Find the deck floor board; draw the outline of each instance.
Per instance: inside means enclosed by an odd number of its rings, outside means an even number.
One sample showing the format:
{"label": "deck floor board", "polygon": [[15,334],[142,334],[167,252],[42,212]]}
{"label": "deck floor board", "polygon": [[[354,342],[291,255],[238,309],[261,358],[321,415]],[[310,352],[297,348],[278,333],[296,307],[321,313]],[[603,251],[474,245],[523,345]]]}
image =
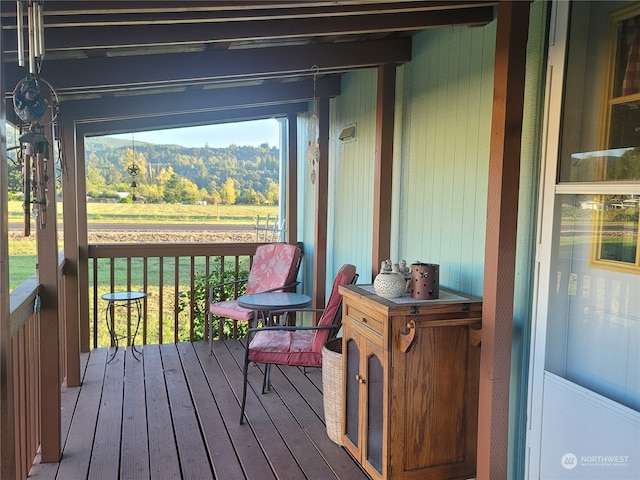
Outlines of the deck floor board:
{"label": "deck floor board", "polygon": [[37,457],[29,477],[46,480],[82,480],[92,478],[104,480],[145,479],[216,479],[247,480],[342,479],[367,480],[367,476],[344,449],[329,439],[324,428],[320,369],[311,369],[306,373],[295,367],[273,368],[272,377],[273,390],[261,395],[263,366],[250,365],[247,400],[247,419],[244,425],[239,424],[244,346],[240,340],[215,341],[212,356],[207,342],[201,342],[145,346],[140,363],[133,357],[130,349],[121,349],[111,363],[107,364],[109,350],[96,348],[82,357],[83,383],[80,387],[63,388],[63,456],[59,463],[39,464]]}

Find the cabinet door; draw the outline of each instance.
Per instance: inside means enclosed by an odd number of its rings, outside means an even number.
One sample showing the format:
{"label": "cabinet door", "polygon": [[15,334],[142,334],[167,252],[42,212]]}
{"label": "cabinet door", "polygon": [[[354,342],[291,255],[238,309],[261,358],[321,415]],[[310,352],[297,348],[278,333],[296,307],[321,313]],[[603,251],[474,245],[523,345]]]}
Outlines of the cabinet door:
{"label": "cabinet door", "polygon": [[362,328],[353,327],[347,323],[344,327],[343,336],[343,346],[345,375],[344,380],[345,391],[343,427],[344,434],[343,438],[344,446],[360,463],[373,479],[380,479],[387,462],[386,458],[384,417],[385,413],[384,400],[385,365],[382,346],[371,340],[367,336],[378,336],[367,330],[367,335],[363,334]]}
{"label": "cabinet door", "polygon": [[364,374],[361,393],[365,396],[362,404],[366,405],[366,417],[363,422],[364,434],[366,441],[366,448],[363,454],[365,461],[365,468],[370,474],[372,468],[378,475],[382,475],[385,460],[384,453],[384,376],[383,355],[382,348],[366,340],[367,351],[366,356],[366,370]]}
{"label": "cabinet door", "polygon": [[345,352],[345,374],[344,378],[345,384],[344,423],[344,429],[345,445],[352,453],[356,458],[360,459],[360,385],[359,381],[360,369],[360,351],[361,349],[356,337],[354,338],[351,330],[345,327],[344,332],[344,337],[343,352]]}

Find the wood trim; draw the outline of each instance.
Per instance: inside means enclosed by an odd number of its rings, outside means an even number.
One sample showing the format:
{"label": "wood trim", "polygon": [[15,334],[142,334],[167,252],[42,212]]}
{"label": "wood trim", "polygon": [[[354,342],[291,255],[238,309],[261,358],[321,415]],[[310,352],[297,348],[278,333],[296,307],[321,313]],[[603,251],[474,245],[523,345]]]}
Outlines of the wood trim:
{"label": "wood trim", "polygon": [[[80,386],[80,331],[78,265],[78,241],[77,203],[78,205],[76,167],[73,155],[65,155],[65,164],[61,174],[63,219],[69,219],[63,222],[65,263],[63,281],[65,323],[66,347],[64,351],[65,361],[65,374],[67,387]],[[63,152],[74,152],[74,133],[73,124],[63,121],[61,125]]]}
{"label": "wood trim", "polygon": [[489,170],[484,278],[482,343],[481,352],[477,479],[484,480],[508,477],[509,398],[517,225],[521,143],[524,97],[525,71],[530,3],[521,1],[499,1],[496,40],[493,112],[492,117]]}
{"label": "wood trim", "polygon": [[319,122],[319,143],[320,157],[317,167],[317,174],[315,186],[316,192],[315,233],[313,263],[313,279],[312,308],[325,308],[326,286],[327,239],[328,197],[328,165],[329,157],[328,153],[329,143],[329,98],[318,98],[317,103],[317,114]]}
{"label": "wood trim", "polygon": [[372,279],[378,274],[381,262],[389,258],[390,254],[390,246],[392,190],[389,186],[393,184],[393,149],[396,79],[396,64],[386,64],[378,67],[377,103],[376,112],[376,139],[374,181],[373,216]]}
{"label": "wood trim", "polygon": [[250,256],[254,255],[256,248],[263,242],[254,242],[246,243],[219,243],[211,244],[189,243],[154,243],[150,244],[138,243],[134,244],[126,243],[106,243],[92,244],[88,245],[87,250],[90,259],[104,258],[161,257],[175,257],[177,252],[188,252],[188,256],[232,256],[245,255]]}

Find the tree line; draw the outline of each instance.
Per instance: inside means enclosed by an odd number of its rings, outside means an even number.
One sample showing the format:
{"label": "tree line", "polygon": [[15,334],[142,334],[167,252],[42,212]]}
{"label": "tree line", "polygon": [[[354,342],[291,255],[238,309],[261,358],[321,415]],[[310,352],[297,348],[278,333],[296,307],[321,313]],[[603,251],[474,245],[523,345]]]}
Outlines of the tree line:
{"label": "tree line", "polygon": [[[176,145],[160,145],[99,137],[87,138],[85,145],[87,196],[94,199],[119,199],[123,201],[133,201],[135,197],[151,203],[186,203],[205,202],[215,204],[263,204],[270,205],[278,203],[279,154],[278,148],[263,144],[258,147],[230,145],[226,148],[212,148],[205,144],[204,148],[189,148]],[[125,198],[124,192],[130,193]]]}

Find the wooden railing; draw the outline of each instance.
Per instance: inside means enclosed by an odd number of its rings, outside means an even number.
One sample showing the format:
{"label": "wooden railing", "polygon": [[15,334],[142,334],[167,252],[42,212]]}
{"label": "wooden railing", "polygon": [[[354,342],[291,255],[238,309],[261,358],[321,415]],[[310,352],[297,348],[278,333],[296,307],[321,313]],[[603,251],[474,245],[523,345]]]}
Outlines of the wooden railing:
{"label": "wooden railing", "polygon": [[[107,302],[101,299],[104,293],[123,291],[136,291],[148,293],[141,306],[141,320],[136,340],[138,345],[187,341],[193,341],[207,336],[205,316],[207,279],[223,277],[227,280],[246,278],[252,258],[259,243],[227,243],[205,244],[181,243],[146,244],[93,244],[88,247],[89,267],[89,296],[91,331],[91,344],[94,348],[108,346],[110,339],[107,328]],[[121,331],[128,334],[136,330],[137,313],[131,304],[127,310],[115,313],[126,320],[126,326],[121,326]],[[238,334],[234,327],[232,334]]]}
{"label": "wooden railing", "polygon": [[[89,246],[90,276],[89,294],[94,347],[107,346],[109,339],[104,320],[106,303],[100,299],[103,293],[121,290],[139,290],[148,294],[143,304],[138,344],[192,341],[207,335],[204,314],[206,310],[206,277],[224,275],[225,280],[243,278],[248,271],[252,258],[259,243],[231,244],[102,244]],[[13,425],[10,457],[15,458],[15,479],[27,478],[32,464],[38,453],[42,439],[42,407],[41,398],[40,317],[38,313],[39,287],[37,276],[35,275],[10,292],[11,376],[11,390],[13,394]],[[59,314],[60,349],[59,368],[63,379],[65,326],[64,315]],[[62,277],[64,258],[59,256],[59,310],[64,311],[64,296]],[[131,309],[125,314],[129,329],[132,325],[133,313]],[[101,346],[100,337],[107,343]]]}
{"label": "wooden railing", "polygon": [[[13,396],[13,439],[12,443],[16,479],[28,478],[28,473],[40,447],[41,437],[41,388],[42,382],[40,366],[41,362],[40,353],[41,336],[40,331],[39,298],[39,286],[37,274],[34,275],[18,286],[10,293],[9,329],[11,340],[11,378],[10,386]],[[60,254],[58,262],[58,279],[62,276],[64,258]],[[62,347],[60,351],[59,365],[62,372]],[[59,293],[59,299],[63,298],[62,289]]]}
{"label": "wooden railing", "polygon": [[35,456],[40,443],[40,361],[38,343],[40,338],[38,316],[34,311],[38,288],[37,276],[34,275],[11,292],[10,299],[10,332],[11,336],[14,416],[13,414],[14,448],[16,478],[27,478],[32,461]]}

